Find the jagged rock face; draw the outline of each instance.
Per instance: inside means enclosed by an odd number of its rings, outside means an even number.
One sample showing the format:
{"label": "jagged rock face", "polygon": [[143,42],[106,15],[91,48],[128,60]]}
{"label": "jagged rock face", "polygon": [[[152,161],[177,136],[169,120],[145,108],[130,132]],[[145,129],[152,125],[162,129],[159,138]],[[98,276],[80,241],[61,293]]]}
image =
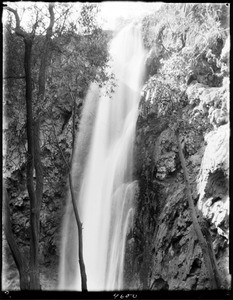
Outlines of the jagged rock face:
{"label": "jagged rock face", "polygon": [[[183,171],[180,164],[176,142],[173,132],[163,117],[156,114],[153,107],[149,108],[144,98],[147,114],[141,114],[138,119],[135,150],[135,177],[139,179],[140,192],[137,201],[137,209],[134,232],[127,245],[127,250],[132,254],[126,257],[126,271],[128,275],[127,284],[130,288],[159,290],[163,289],[176,290],[197,290],[210,289],[210,283],[207,270],[203,258],[203,254],[192,225],[183,175]],[[210,87],[194,82],[188,87],[187,92],[190,114],[191,118],[196,118],[195,114],[199,113],[204,116],[208,126],[203,126],[202,134],[192,136],[191,151],[185,151],[185,142],[183,150],[185,154],[186,164],[190,179],[193,199],[195,203],[197,213],[207,221],[207,227],[212,240],[212,244],[221,276],[227,280],[227,288],[230,288],[229,261],[229,198],[228,194],[229,178],[229,125],[228,121],[229,111],[228,99],[229,95],[228,79],[224,79],[222,87]],[[221,117],[225,120],[221,122],[211,116],[216,109],[221,110]],[[186,132],[182,134],[181,140],[187,140]]]}
{"label": "jagged rock face", "polygon": [[[224,44],[222,39],[217,39],[206,51],[205,55],[195,62],[194,75],[190,77],[185,86],[177,85],[178,92],[172,89],[176,85],[166,85],[161,75],[160,52],[152,46],[147,59],[148,74],[149,78],[143,88],[136,134],[135,153],[135,177],[139,182],[139,194],[137,200],[137,209],[133,234],[128,241],[126,261],[127,286],[134,289],[157,290],[165,289],[174,290],[197,290],[210,289],[211,285],[204,259],[202,249],[198,241],[191,219],[183,173],[178,153],[178,149],[172,126],[171,116],[173,112],[171,102],[182,102],[182,114],[181,119],[185,120],[184,130],[180,131],[180,137],[191,187],[192,195],[199,221],[205,223],[205,236],[209,248],[212,246],[221,277],[226,279],[225,288],[230,288],[229,261],[229,136],[229,37]],[[188,50],[187,45],[181,51],[181,57]],[[208,71],[211,66],[213,72],[211,76]],[[175,61],[169,60],[175,68]],[[167,59],[164,55],[163,60]]]}
{"label": "jagged rock face", "polygon": [[212,230],[214,234],[213,245],[214,251],[219,262],[219,267],[224,277],[230,284],[228,248],[229,246],[229,174],[229,124],[218,127],[215,131],[209,133],[206,137],[207,146],[206,146],[199,175],[197,188],[199,196],[198,203],[198,208],[206,219],[210,222],[210,230]]}
{"label": "jagged rock face", "polygon": [[[138,267],[139,273],[139,278],[143,278],[143,283],[136,288],[159,290],[159,289],[182,290],[198,289],[208,288],[208,281],[206,277],[206,270],[203,262],[201,249],[197,242],[189,212],[182,171],[178,158],[178,151],[172,131],[167,128],[157,133],[157,137],[151,151],[154,154],[151,160],[152,174],[146,174],[144,182],[141,182],[142,188],[139,201],[139,219],[136,223],[136,230],[146,232],[142,243],[138,242],[138,247],[142,249],[142,256],[141,262]],[[199,152],[192,156],[188,166],[193,189],[195,192],[195,179],[198,174],[203,148]],[[144,149],[150,151],[144,143]],[[139,151],[139,155],[143,155],[144,151]],[[147,173],[151,169],[147,165]],[[151,210],[154,215],[152,218],[151,214]],[[154,210],[150,209],[154,206]]]}
{"label": "jagged rock face", "polygon": [[192,117],[196,118],[201,115],[206,115],[208,119],[210,124],[216,128],[227,123],[229,119],[229,78],[225,78],[221,87],[209,87],[205,85],[199,83],[195,81],[187,88],[186,92],[189,99],[190,104],[194,107],[192,113]]}

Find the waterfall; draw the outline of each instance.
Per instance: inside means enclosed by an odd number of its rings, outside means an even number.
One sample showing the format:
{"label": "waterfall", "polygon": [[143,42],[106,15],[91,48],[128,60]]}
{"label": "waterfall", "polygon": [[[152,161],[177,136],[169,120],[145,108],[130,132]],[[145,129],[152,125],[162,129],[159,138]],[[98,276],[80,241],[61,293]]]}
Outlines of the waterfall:
{"label": "waterfall", "polygon": [[[140,29],[138,25],[130,25],[123,29],[112,41],[110,48],[110,52],[112,59],[111,71],[115,74],[116,86],[111,97],[102,89],[98,97],[97,89],[92,86],[87,97],[76,143],[72,166],[72,173],[76,186],[77,204],[83,226],[83,253],[87,276],[87,287],[89,291],[120,290],[128,288],[124,286],[124,258],[127,233],[132,225],[134,213],[134,194],[138,183],[132,179],[133,153],[133,148],[138,109],[145,57],[145,51],[143,47]],[[62,237],[59,285],[60,289],[80,290],[81,284],[78,260],[78,234],[70,200],[69,199],[64,219]],[[93,116],[89,122],[88,116]],[[89,103],[93,102],[93,106]]]}

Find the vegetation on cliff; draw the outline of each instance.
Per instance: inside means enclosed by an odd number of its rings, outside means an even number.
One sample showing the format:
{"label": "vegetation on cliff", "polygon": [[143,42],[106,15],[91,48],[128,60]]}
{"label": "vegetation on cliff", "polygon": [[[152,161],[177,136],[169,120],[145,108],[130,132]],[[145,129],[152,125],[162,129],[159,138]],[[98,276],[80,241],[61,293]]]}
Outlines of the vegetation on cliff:
{"label": "vegetation on cliff", "polygon": [[[185,179],[176,136],[178,128],[181,148],[189,177],[190,192],[208,249],[213,255],[212,263],[216,265],[222,278],[226,279],[223,285],[226,289],[230,287],[229,256],[229,54],[229,7],[225,4],[171,4],[162,4],[161,9],[142,19],[143,43],[148,52],[136,131],[134,176],[139,186],[136,199],[137,205],[133,229],[129,233],[126,249],[125,284],[133,289],[148,290],[201,290],[213,288],[203,255],[203,250],[197,238],[190,214]],[[41,118],[38,138],[44,183],[40,214],[39,259],[40,278],[42,289],[55,289],[60,242],[61,221],[64,209],[69,169],[63,160],[71,161],[74,132],[79,129],[82,106],[89,85],[93,80],[102,86],[109,78],[105,71],[108,58],[108,42],[112,35],[98,27],[95,20],[98,9],[92,5],[85,7],[79,17],[79,28],[69,20],[73,5],[56,4],[54,30],[47,54],[49,52],[44,97],[38,97],[40,89],[39,73],[45,39],[44,30],[48,27],[42,22],[46,17],[36,5],[31,8],[35,13],[31,28],[33,35],[31,67],[32,73],[32,114]],[[22,39],[15,34],[14,21],[10,13],[4,29],[4,112],[5,116],[4,133],[6,147],[4,166],[4,174],[9,210],[7,214],[7,226],[11,228],[18,247],[28,265],[30,248],[30,201],[26,186],[27,145],[25,103],[24,45]],[[19,289],[19,276],[9,248],[3,235],[4,254],[3,289]],[[36,182],[36,173],[31,176]]]}
{"label": "vegetation on cliff", "polygon": [[[69,17],[75,13],[75,8],[71,5],[58,4],[54,6],[49,5],[50,23],[46,23],[49,18],[47,4],[41,5],[34,4],[27,8],[27,15],[26,19],[31,18],[25,26],[25,15],[20,21],[22,10],[19,4],[19,12],[7,6],[4,34],[4,100],[3,107],[5,116],[4,141],[5,148],[4,155],[4,172],[5,198],[10,211],[7,226],[13,228],[13,234],[11,238],[15,240],[20,253],[26,263],[23,267],[24,271],[18,270],[28,279],[27,273],[31,272],[30,289],[40,289],[39,276],[43,275],[46,264],[56,269],[58,264],[60,233],[60,228],[67,190],[67,178],[69,170],[63,159],[69,162],[71,158],[73,138],[78,127],[82,105],[89,85],[94,80],[101,86],[108,78],[104,69],[108,59],[108,49],[109,34],[97,26],[96,19],[98,12],[97,6],[93,4],[82,5],[79,14],[79,22],[75,25]],[[5,289],[14,289],[18,284],[18,276],[13,276],[13,280],[9,279],[12,275],[9,271],[14,264],[5,240],[3,240],[5,263],[3,273],[4,280],[3,285]],[[34,232],[30,231],[34,222]],[[27,104],[25,104],[25,85]],[[22,289],[29,288],[29,284]],[[29,266],[29,256],[31,261]]]}
{"label": "vegetation on cliff", "polygon": [[[157,12],[143,19],[144,44],[148,48],[147,71],[140,106],[140,114],[138,119],[135,152],[135,176],[139,181],[140,191],[138,199],[138,213],[135,223],[134,236],[129,240],[133,258],[131,263],[136,271],[132,275],[132,288],[151,289],[188,290],[222,288],[230,288],[230,275],[228,263],[229,236],[227,235],[229,214],[228,185],[229,178],[227,157],[228,153],[229,101],[229,10],[225,4],[169,4],[164,6]],[[206,254],[195,233],[195,228],[189,210],[188,199],[193,199],[195,207],[191,210],[198,215],[198,222],[207,245],[209,254]],[[207,255],[210,255],[214,272],[206,264]],[[218,137],[217,146],[210,148],[209,143],[214,143],[212,136]],[[215,274],[222,283],[214,284],[211,278]],[[177,142],[177,129],[179,132],[180,148]],[[189,177],[189,187],[187,187],[187,173]],[[204,205],[207,201],[209,206]]]}

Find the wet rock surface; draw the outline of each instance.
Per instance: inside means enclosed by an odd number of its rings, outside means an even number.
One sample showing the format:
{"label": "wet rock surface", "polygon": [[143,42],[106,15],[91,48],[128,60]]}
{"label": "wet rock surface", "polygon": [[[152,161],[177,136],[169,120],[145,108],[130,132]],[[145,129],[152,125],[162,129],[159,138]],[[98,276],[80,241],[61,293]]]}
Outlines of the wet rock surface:
{"label": "wet rock surface", "polygon": [[[164,25],[167,21],[159,23],[160,19],[148,19],[145,23],[145,29],[160,28],[148,39],[148,30],[145,34],[145,40],[150,49],[147,60],[148,68],[148,76],[142,90],[136,134],[134,175],[139,182],[140,191],[137,200],[137,207],[133,237],[134,241],[130,248],[131,258],[126,258],[126,273],[131,274],[127,281],[131,288],[151,290],[207,290],[212,288],[204,260],[202,250],[193,227],[188,204],[187,192],[177,146],[175,135],[176,120],[180,118],[183,127],[180,131],[180,139],[191,188],[192,197],[200,225],[204,229],[208,247],[212,247],[221,277],[226,280],[224,288],[229,289],[231,285],[231,277],[229,273],[229,63],[229,37],[218,38],[209,32],[210,41],[205,46],[205,51],[200,53],[201,44],[195,44],[192,28],[186,30],[186,40],[181,51],[176,55],[168,52],[169,46],[174,47],[173,34],[169,36],[171,27]],[[180,102],[178,112],[173,119],[175,105]],[[163,33],[163,39],[157,38],[157,33]],[[162,52],[157,49],[157,45],[162,46]],[[186,77],[186,83],[182,83],[182,77]],[[147,28],[147,21],[152,23]],[[190,64],[193,53],[195,57]],[[188,68],[191,73],[185,73]],[[186,60],[189,55],[191,60]]]}
{"label": "wet rock surface", "polygon": [[[147,32],[146,37],[153,36],[153,41],[148,41],[151,47],[146,61],[147,69],[145,80],[151,79],[151,86],[143,86],[137,125],[134,154],[135,161],[134,170],[134,179],[138,180],[139,192],[135,198],[136,206],[134,225],[129,231],[126,245],[125,268],[125,287],[130,289],[149,290],[203,290],[210,289],[210,283],[201,248],[195,234],[189,210],[185,183],[173,129],[169,123],[171,98],[167,92],[166,86],[161,84],[159,72],[167,58],[171,58],[167,64],[168,75],[174,71],[175,77],[186,75],[187,79],[185,87],[180,86],[180,97],[185,89],[183,102],[183,115],[185,120],[196,124],[195,127],[182,132],[181,140],[192,191],[192,195],[197,213],[204,219],[222,278],[226,278],[226,288],[230,289],[229,258],[229,64],[230,37],[219,39],[215,36],[202,31],[205,36],[203,44],[196,42],[193,31],[187,32],[187,44],[193,39],[195,46],[186,45],[174,56],[170,54],[175,50],[173,37],[169,35],[170,25],[166,28],[161,24],[146,26],[152,35]],[[54,172],[54,176],[59,186],[52,188],[46,184],[43,198],[41,220],[41,241],[40,245],[42,290],[56,289],[57,283],[57,272],[60,235],[60,222],[66,195],[66,182],[57,179],[59,174]],[[25,190],[25,178],[18,180],[22,175],[12,172],[9,187],[11,199],[10,205],[12,228],[19,246],[25,256],[29,258],[29,199]],[[19,279],[17,270],[7,244],[4,248],[3,259],[8,262],[4,266],[5,277],[3,283],[4,290],[19,290]],[[186,57],[193,58],[192,74],[186,72],[186,65],[177,71],[177,67],[183,60],[186,64],[192,60]],[[185,19],[192,12],[186,9]],[[179,33],[180,27],[171,30]],[[3,245],[7,243],[3,236]],[[184,38],[182,34],[176,39]],[[195,14],[195,4],[192,9]]]}
{"label": "wet rock surface", "polygon": [[[132,288],[156,290],[201,290],[210,289],[208,274],[203,258],[203,254],[195,233],[193,227],[188,206],[187,196],[182,169],[180,164],[177,147],[173,132],[164,120],[160,119],[153,113],[148,113],[147,117],[139,116],[136,136],[135,157],[135,176],[139,178],[140,193],[137,202],[137,210],[135,222],[133,249],[129,250],[135,255],[128,267],[134,266],[134,273],[131,268],[131,280],[127,280]],[[221,277],[227,280],[225,288],[230,288],[229,258],[229,131],[228,114],[225,110],[226,121],[222,124],[218,123],[212,124],[207,110],[207,120],[203,127],[202,135],[194,134],[189,139],[190,133],[183,133],[182,137],[185,156],[194,201],[197,213],[204,218],[211,240]],[[188,92],[189,103],[193,98],[200,99],[196,102],[213,103],[206,109],[208,110],[215,105],[213,99],[221,99],[221,106],[228,101],[228,92],[226,87],[214,88],[204,87],[199,85],[196,94]],[[189,141],[190,149],[185,151],[185,141]],[[186,110],[192,110],[189,106]]]}

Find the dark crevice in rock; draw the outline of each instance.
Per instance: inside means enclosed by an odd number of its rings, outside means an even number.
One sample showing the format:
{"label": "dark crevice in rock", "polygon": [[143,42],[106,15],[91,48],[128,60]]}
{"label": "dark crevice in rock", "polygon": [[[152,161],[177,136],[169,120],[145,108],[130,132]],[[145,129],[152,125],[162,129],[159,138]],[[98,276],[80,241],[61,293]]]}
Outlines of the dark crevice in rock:
{"label": "dark crevice in rock", "polygon": [[223,170],[219,169],[218,169],[214,172],[209,174],[208,180],[207,184],[205,188],[205,195],[207,198],[215,196],[214,197],[213,201],[212,199],[212,204],[217,201],[221,199],[223,194],[224,195],[227,194],[228,190],[228,181],[225,174],[224,174]]}
{"label": "dark crevice in rock", "polygon": [[169,287],[168,283],[164,280],[162,279],[164,278],[157,278],[159,279],[155,279],[151,287],[152,290],[168,290],[169,288]]}
{"label": "dark crevice in rock", "polygon": [[200,267],[201,269],[202,262],[199,258],[195,258],[192,264],[190,271],[190,275],[194,275],[193,274],[198,272],[199,271],[200,273]]}

